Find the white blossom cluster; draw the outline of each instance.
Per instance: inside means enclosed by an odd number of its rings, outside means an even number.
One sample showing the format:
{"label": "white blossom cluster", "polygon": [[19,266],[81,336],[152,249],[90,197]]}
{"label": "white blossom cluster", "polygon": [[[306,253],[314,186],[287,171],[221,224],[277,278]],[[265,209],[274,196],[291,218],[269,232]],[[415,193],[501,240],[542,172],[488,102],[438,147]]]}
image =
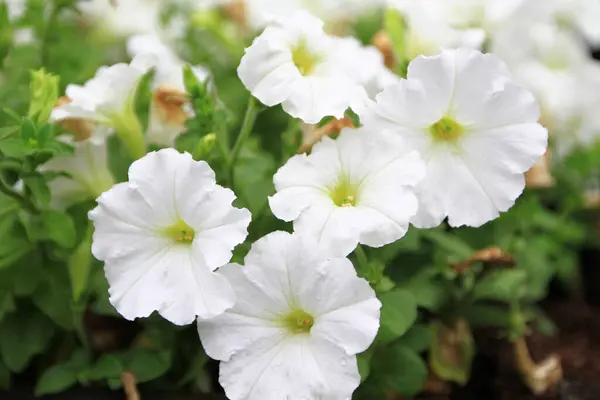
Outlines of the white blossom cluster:
{"label": "white blossom cluster", "polygon": [[[583,38],[600,44],[599,25],[587,19],[598,2],[581,0],[394,0],[388,5],[403,14],[406,24],[405,56],[410,62],[404,79],[385,67],[383,54],[353,38],[329,35],[322,19],[334,19],[340,3],[346,3],[341,20],[364,11],[363,2],[316,2],[308,9],[299,2],[247,0],[246,4],[253,28],[266,27],[246,50],[237,70],[240,81],[265,106],[281,105],[286,114],[314,125],[326,117],[343,118],[349,108],[360,118],[360,127],[343,129],[337,138],[323,137],[309,152],[290,158],[273,177],[276,192],[268,200],[274,216],[293,224],[294,233],[274,232],[253,243],[243,265],[230,264],[233,249],[246,240],[252,214],[233,205],[235,193],[217,184],[211,166],[171,147],[145,154],[145,143],[172,147],[177,136],[185,131],[185,121],[193,115],[186,107],[182,71],[185,62],[152,32],[130,37],[127,48],[134,61],[102,68],[83,86],[69,85],[66,99],[52,112],[54,122],[76,125],[79,134],[74,157],[46,166],[52,170],[79,170],[73,181],[91,195],[98,195],[98,205],[89,215],[95,226],[92,254],[104,263],[113,306],[127,319],[146,317],[155,311],[174,324],[185,325],[197,321],[199,335],[208,356],[221,361],[220,381],[230,399],[272,400],[350,399],[360,382],[356,357],[373,343],[378,330],[380,303],[368,282],[358,276],[347,256],[360,244],[377,248],[400,240],[409,229],[438,227],[445,219],[452,226],[480,227],[511,208],[525,188],[524,174],[547,152],[548,131],[538,122],[542,114],[552,133],[563,134],[569,125],[583,134],[600,131],[600,119],[584,116],[600,91],[598,67],[586,53]],[[106,158],[95,153],[92,168],[84,155],[92,145],[103,146],[112,132],[120,136],[137,159],[130,167],[128,181],[114,185],[106,176]],[[142,76],[151,68],[155,70],[148,131],[141,136],[133,117],[133,99]],[[193,70],[202,82],[210,74],[200,66]]]}

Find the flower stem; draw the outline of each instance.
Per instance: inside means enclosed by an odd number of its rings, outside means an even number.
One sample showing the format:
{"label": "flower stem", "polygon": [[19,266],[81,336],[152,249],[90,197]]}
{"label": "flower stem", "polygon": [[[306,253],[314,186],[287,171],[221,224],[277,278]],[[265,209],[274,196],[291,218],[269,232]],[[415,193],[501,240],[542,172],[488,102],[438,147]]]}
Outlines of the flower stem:
{"label": "flower stem", "polygon": [[146,147],[141,125],[137,117],[135,116],[126,120],[118,120],[115,124],[116,133],[127,149],[132,158],[136,160],[143,157],[146,153]]}
{"label": "flower stem", "polygon": [[0,174],[0,192],[7,196],[12,198],[20,204],[22,208],[26,210],[32,214],[37,214],[39,211],[33,202],[15,191],[9,186]]}
{"label": "flower stem", "polygon": [[360,244],[359,244],[355,250],[355,254],[357,259],[358,265],[363,275],[367,273],[369,264],[368,262],[368,258],[364,250]]}
{"label": "flower stem", "polygon": [[231,151],[228,166],[229,178],[231,186],[233,186],[234,178],[234,169],[240,153],[254,126],[259,111],[256,103],[256,99],[252,96],[250,96],[241,130]]}

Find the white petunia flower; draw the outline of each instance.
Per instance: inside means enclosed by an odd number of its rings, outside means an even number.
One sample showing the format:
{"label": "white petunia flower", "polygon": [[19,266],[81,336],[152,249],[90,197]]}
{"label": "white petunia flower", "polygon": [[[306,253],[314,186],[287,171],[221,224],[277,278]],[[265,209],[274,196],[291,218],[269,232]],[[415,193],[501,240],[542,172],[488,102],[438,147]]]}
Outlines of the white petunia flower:
{"label": "white petunia flower", "polygon": [[411,60],[420,55],[435,55],[443,48],[467,47],[476,49],[480,49],[485,39],[485,33],[481,28],[463,29],[458,29],[452,26],[448,17],[448,4],[438,4],[441,0],[420,1],[416,0],[389,0],[390,6],[400,11],[406,17],[406,46],[404,50],[406,60]]}
{"label": "white petunia flower", "polygon": [[[154,75],[154,79],[152,83],[153,95],[150,109],[148,129],[146,133],[146,139],[149,143],[169,147],[174,146],[176,138],[186,130],[185,121],[194,115],[188,104],[189,99],[185,89],[183,78],[183,68],[185,64],[172,50],[157,37],[152,35],[138,35],[130,38],[127,43],[128,51],[131,57],[143,56],[152,57],[156,60]],[[200,82],[204,82],[209,76],[208,71],[201,66],[193,66],[192,70]]]}
{"label": "white petunia flower", "polygon": [[247,50],[238,69],[240,79],[252,94],[267,106],[274,106],[281,103],[287,113],[308,123],[318,123],[323,117],[330,116],[341,118],[345,111],[360,92],[360,86],[347,74],[342,60],[336,57],[336,40],[324,33],[322,21],[305,12],[300,12],[287,19],[281,20],[264,31]]}
{"label": "white petunia flower", "polygon": [[255,243],[245,260],[245,266],[227,265],[218,271],[229,279],[236,291],[237,301],[235,306],[216,318],[198,322],[198,331],[204,348],[209,356],[220,361],[220,382],[230,400],[296,400],[319,399],[348,400],[360,382],[355,354],[365,351],[373,342],[379,327],[379,312],[381,305],[374,292],[365,280],[357,277],[352,263],[347,258],[329,258],[322,248],[310,237],[275,231]]}
{"label": "white petunia flower", "polygon": [[499,213],[508,210],[523,191],[525,183],[524,174],[547,150],[547,130],[537,123],[540,113],[538,105],[530,92],[512,82],[505,64],[495,56],[468,49],[445,50],[435,57],[418,57],[408,66],[408,79],[382,92],[369,110],[359,110],[360,119],[368,129],[390,132],[404,138],[406,147],[420,152],[427,165],[427,175],[417,189],[419,200],[419,212],[412,222],[419,227],[437,227],[447,216],[451,226],[479,226],[497,217]]}
{"label": "white petunia flower", "polygon": [[135,58],[130,64],[119,63],[108,67],[101,67],[94,77],[82,86],[76,85],[67,85],[66,94],[70,101],[65,103],[54,109],[51,115],[51,121],[58,122],[69,119],[81,119],[91,121],[115,130],[136,158],[143,156],[145,150],[139,121],[135,113],[134,101],[138,86],[142,77],[149,69],[155,61],[152,57],[140,56]]}
{"label": "white petunia flower", "polygon": [[88,199],[94,199],[111,188],[114,184],[114,179],[108,166],[106,140],[99,138],[80,141],[76,141],[65,135],[58,139],[75,147],[73,154],[54,157],[40,167],[41,171],[48,172],[66,173],[70,176],[59,176],[50,181],[49,185],[52,198],[52,206],[61,209],[80,201]]}
{"label": "white petunia flower", "polygon": [[135,34],[156,33],[161,30],[160,16],[163,2],[160,0],[121,0],[114,2],[110,0],[86,0],[78,2],[78,8],[86,19],[102,30],[116,36],[127,37]]}
{"label": "white petunia flower", "polygon": [[268,200],[275,216],[286,221],[294,221],[294,230],[300,233],[310,235],[335,250],[336,254],[348,255],[359,242],[376,248],[393,242],[404,236],[409,226],[409,221],[417,212],[417,200],[413,188],[423,179],[425,172],[423,161],[416,152],[407,150],[402,140],[398,136],[382,134],[375,140],[370,131],[345,129],[336,141],[326,137],[314,146],[311,155],[295,155],[275,174],[274,181],[277,193]]}
{"label": "white petunia flower", "polygon": [[245,240],[251,216],[247,209],[237,209],[231,205],[235,197],[233,192],[216,184],[214,173],[205,161],[195,162],[188,153],[182,154],[173,149],[165,149],[149,154],[132,164],[129,170],[129,182],[118,184],[98,198],[98,207],[90,212],[90,218],[94,223],[95,229],[92,251],[96,258],[105,262],[105,271],[110,287],[110,303],[127,319],[149,316],[155,310],[172,323],[182,325],[192,323],[195,317],[209,318],[219,314],[234,304],[235,296],[229,282],[222,276],[214,273],[215,269],[229,262],[234,247]]}

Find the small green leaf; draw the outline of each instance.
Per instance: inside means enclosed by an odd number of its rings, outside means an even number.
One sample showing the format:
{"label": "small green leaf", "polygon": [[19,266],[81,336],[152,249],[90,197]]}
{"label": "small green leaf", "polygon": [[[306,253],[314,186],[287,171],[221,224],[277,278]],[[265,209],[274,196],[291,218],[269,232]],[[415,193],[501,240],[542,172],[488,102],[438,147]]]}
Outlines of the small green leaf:
{"label": "small green leaf", "polygon": [[[421,392],[423,388],[428,375],[428,370],[424,361],[417,353],[410,349],[398,345],[394,345],[390,347],[380,349],[375,356],[373,364],[373,370],[371,374],[374,386],[384,393],[389,395],[390,392],[405,396],[413,396]],[[372,397],[375,398],[386,398],[384,397]]]}
{"label": "small green leaf", "polygon": [[95,381],[114,379],[119,379],[122,373],[125,369],[122,359],[123,358],[116,355],[110,354],[105,354],[100,357],[88,372],[87,376],[90,380]]}
{"label": "small green leaf", "polygon": [[31,192],[35,198],[40,204],[45,205],[49,204],[51,199],[51,193],[45,178],[42,174],[38,173],[34,173],[21,177],[25,185]]}
{"label": "small green leaf", "polygon": [[89,361],[85,351],[81,350],[76,350],[68,361],[62,364],[58,364],[46,369],[37,382],[34,395],[39,396],[53,394],[65,391],[76,384],[78,381],[78,377],[81,372],[86,370]]}
{"label": "small green leaf", "polygon": [[421,353],[429,349],[433,338],[431,330],[426,326],[421,324],[417,324],[412,326],[405,334],[394,343],[394,345],[399,345],[403,347],[408,348],[418,353]]}
{"label": "small green leaf", "polygon": [[76,242],[75,226],[71,217],[63,213],[51,210],[47,210],[40,215],[41,221],[41,227],[40,238],[52,241],[58,245],[65,248],[72,248]]}
{"label": "small green leaf", "polygon": [[0,290],[0,324],[5,316],[15,310],[15,305],[14,298],[12,293],[6,290]]}
{"label": "small green leaf", "polygon": [[146,382],[157,378],[165,374],[171,368],[171,353],[168,351],[159,351],[144,349],[133,349],[130,361],[129,360],[128,368],[135,376],[138,383]]}
{"label": "small green leaf", "polygon": [[48,72],[43,68],[36,71],[31,71],[30,92],[30,105],[28,113],[29,118],[35,118],[38,125],[42,125],[48,121],[51,111],[55,106],[58,99],[58,91],[59,77]]}
{"label": "small green leaf", "polygon": [[502,269],[492,271],[488,274],[475,285],[474,292],[474,297],[477,301],[482,299],[509,302],[520,298],[524,292],[527,275],[525,271],[517,269]]}
{"label": "small green leaf", "polygon": [[66,366],[62,365],[56,365],[46,369],[36,384],[35,393],[36,396],[55,394],[66,390],[73,386],[77,383],[77,371]]}
{"label": "small green leaf", "polygon": [[75,303],[78,303],[83,293],[86,292],[92,259],[91,250],[93,227],[89,224],[85,238],[79,245],[69,259],[68,266],[72,291],[72,297]]}
{"label": "small green leaf", "polygon": [[455,235],[438,229],[430,229],[421,231],[422,236],[428,239],[440,248],[451,255],[455,256],[462,260],[466,260],[470,258],[474,252],[474,251],[468,244]]}
{"label": "small green leaf", "polygon": [[0,361],[0,390],[7,390],[10,388],[11,384],[11,373],[9,369]]}
{"label": "small green leaf", "polygon": [[396,71],[400,76],[405,77],[406,75],[406,67],[408,63],[406,52],[407,48],[406,31],[406,24],[402,15],[399,11],[393,8],[388,8],[385,12],[385,29],[390,38],[396,63]]}
{"label": "small green leaf", "polygon": [[4,364],[12,371],[18,373],[23,371],[27,366],[32,357],[43,352],[46,348],[52,338],[55,328],[51,321],[45,316],[34,309],[19,310],[15,313],[9,314],[5,318],[0,325],[0,351]]}
{"label": "small green leaf", "polygon": [[403,290],[397,290],[385,293],[380,296],[380,300],[382,304],[380,323],[381,327],[377,339],[385,343],[392,341],[402,336],[414,323],[417,317],[417,305],[414,297],[410,292]]}

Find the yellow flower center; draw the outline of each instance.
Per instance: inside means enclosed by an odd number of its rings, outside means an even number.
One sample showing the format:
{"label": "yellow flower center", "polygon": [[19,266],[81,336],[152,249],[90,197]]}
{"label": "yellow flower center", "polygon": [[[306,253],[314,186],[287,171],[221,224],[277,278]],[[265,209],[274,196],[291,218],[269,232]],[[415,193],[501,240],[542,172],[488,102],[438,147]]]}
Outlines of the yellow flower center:
{"label": "yellow flower center", "polygon": [[432,136],[435,141],[454,142],[464,134],[464,127],[453,119],[449,117],[445,116],[437,122],[429,127],[429,132]]}
{"label": "yellow flower center", "polygon": [[283,318],[283,323],[284,327],[288,329],[294,333],[309,333],[311,329],[314,324],[314,318],[309,314],[303,310],[299,309],[296,309]]}
{"label": "yellow flower center", "polygon": [[342,179],[334,188],[330,193],[330,196],[335,205],[339,207],[351,207],[356,205],[357,199],[357,187],[351,183],[346,179]]}
{"label": "yellow flower center", "polygon": [[173,225],[165,229],[165,235],[170,238],[179,243],[186,244],[191,244],[195,237],[195,231],[181,219]]}
{"label": "yellow flower center", "polygon": [[310,51],[308,47],[305,39],[301,39],[292,49],[292,59],[294,63],[302,75],[305,76],[310,75],[314,70],[319,60],[319,57]]}

